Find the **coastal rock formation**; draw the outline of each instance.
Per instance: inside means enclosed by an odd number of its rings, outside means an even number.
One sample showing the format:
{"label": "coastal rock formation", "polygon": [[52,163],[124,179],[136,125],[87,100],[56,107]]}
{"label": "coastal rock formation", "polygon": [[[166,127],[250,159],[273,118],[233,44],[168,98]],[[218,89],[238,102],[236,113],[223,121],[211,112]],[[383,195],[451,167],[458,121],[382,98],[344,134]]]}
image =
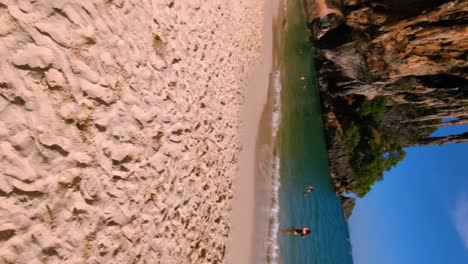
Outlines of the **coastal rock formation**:
{"label": "coastal rock formation", "polygon": [[[316,61],[321,92],[331,171],[339,195],[345,192],[355,192],[360,183],[359,178],[371,170],[365,166],[373,162],[374,172],[389,169],[404,157],[403,147],[413,145],[441,144],[449,142],[468,142],[468,134],[452,135],[442,138],[431,138],[430,134],[439,126],[468,124],[468,60],[468,2],[457,0],[423,1],[377,0],[314,1],[304,0],[311,33],[311,38],[318,50]],[[365,147],[386,156],[383,161],[369,160]],[[357,194],[363,196],[370,189],[366,187]],[[388,157],[388,148],[395,151]],[[374,180],[380,180],[382,175],[376,175]],[[381,144],[382,140],[388,142],[386,147]]]}
{"label": "coastal rock formation", "polygon": [[343,211],[343,218],[347,220],[351,215],[355,205],[355,199],[351,197],[347,197],[341,196],[340,199],[341,204]]}
{"label": "coastal rock formation", "polygon": [[33,1],[21,0],[0,0],[0,263],[221,263],[224,257],[226,241],[230,226],[229,218],[232,196],[232,182],[237,173],[237,157],[240,147],[238,132],[243,85],[239,78],[260,54],[262,15],[262,1],[144,1],[122,0],[72,1],[50,0]]}
{"label": "coastal rock formation", "polygon": [[343,23],[345,18],[341,9],[342,7],[342,2],[339,0],[302,0],[306,17],[314,36],[317,38],[321,38],[329,31],[338,27]]}

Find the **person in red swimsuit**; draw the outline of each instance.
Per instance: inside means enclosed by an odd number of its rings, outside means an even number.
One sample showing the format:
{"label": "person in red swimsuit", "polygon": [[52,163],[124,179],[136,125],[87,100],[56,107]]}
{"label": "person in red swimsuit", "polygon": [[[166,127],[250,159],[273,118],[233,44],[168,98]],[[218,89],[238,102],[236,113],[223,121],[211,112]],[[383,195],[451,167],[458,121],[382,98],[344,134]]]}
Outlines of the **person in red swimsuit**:
{"label": "person in red swimsuit", "polygon": [[301,228],[303,229],[290,229],[285,231],[289,234],[291,234],[296,236],[300,235],[303,238],[311,232],[310,228],[306,227]]}

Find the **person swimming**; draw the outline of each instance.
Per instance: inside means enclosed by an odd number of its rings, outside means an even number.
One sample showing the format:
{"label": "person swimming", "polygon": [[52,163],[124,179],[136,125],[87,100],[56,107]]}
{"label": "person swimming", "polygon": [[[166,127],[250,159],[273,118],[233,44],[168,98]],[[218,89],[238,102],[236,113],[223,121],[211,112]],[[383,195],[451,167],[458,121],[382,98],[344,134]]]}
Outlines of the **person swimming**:
{"label": "person swimming", "polygon": [[304,197],[307,197],[314,189],[315,188],[311,185],[309,185],[306,187],[306,191],[303,193]]}
{"label": "person swimming", "polygon": [[288,234],[291,234],[295,236],[299,236],[299,235],[303,238],[305,238],[305,236],[311,233],[311,229],[307,227],[304,227],[300,229],[290,229],[286,230],[287,235]]}

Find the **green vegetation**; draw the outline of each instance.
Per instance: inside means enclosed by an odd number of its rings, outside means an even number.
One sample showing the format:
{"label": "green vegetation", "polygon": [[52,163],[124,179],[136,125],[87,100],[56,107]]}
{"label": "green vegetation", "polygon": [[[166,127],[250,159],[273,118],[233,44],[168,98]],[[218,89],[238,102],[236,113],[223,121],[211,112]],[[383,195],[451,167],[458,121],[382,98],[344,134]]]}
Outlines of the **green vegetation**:
{"label": "green vegetation", "polygon": [[399,135],[382,129],[381,124],[381,116],[386,110],[387,99],[384,97],[378,97],[372,100],[365,100],[352,116],[352,119],[345,128],[344,139],[351,158],[351,164],[354,170],[352,191],[362,198],[370,189],[374,182],[383,178],[383,172],[389,170],[405,157],[406,154],[400,141]]}
{"label": "green vegetation", "polygon": [[404,147],[419,144],[420,140],[429,137],[437,128],[441,121],[440,119],[421,119],[421,117],[435,116],[437,110],[414,104],[397,104],[389,101],[388,97],[380,96],[368,101],[365,97],[336,101],[341,103],[339,109],[340,123],[343,129],[343,139],[348,153],[349,161],[353,171],[351,187],[351,191],[360,197],[366,196],[375,182],[383,179],[383,174],[404,159],[406,155]]}
{"label": "green vegetation", "polygon": [[412,88],[412,86],[407,84],[402,84],[400,85],[393,85],[388,88],[389,90],[398,91],[410,91]]}

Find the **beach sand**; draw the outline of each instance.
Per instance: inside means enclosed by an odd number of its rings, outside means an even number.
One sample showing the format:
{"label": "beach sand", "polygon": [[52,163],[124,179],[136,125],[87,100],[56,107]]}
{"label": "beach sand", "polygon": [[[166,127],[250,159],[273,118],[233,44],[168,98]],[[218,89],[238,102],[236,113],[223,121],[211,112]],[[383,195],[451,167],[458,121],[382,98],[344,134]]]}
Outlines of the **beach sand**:
{"label": "beach sand", "polygon": [[[255,140],[251,136],[256,135],[268,85],[261,81],[256,89],[246,83],[247,72],[261,59],[264,16],[263,0],[244,0],[228,1],[117,0],[75,1],[53,0],[34,1],[17,0],[0,0],[0,263],[220,263],[225,260],[227,241],[231,226],[233,195],[233,182],[237,176],[254,175]],[[246,208],[253,222],[254,191],[248,188]],[[254,223],[249,221],[248,234],[252,236]],[[257,105],[241,114],[244,103],[247,107]],[[241,198],[245,193],[240,191],[234,195]],[[244,149],[240,159],[241,141]]]}
{"label": "beach sand", "polygon": [[270,212],[273,151],[272,136],[272,117],[274,94],[272,75],[273,68],[274,48],[273,41],[274,19],[279,9],[280,0],[264,1],[262,44],[262,55],[245,77],[248,81],[245,92],[245,100],[242,111],[242,118],[241,141],[242,149],[239,159],[240,169],[239,177],[235,183],[234,201],[231,232],[228,247],[226,263],[232,264],[237,263],[265,263],[268,246],[267,241]]}

